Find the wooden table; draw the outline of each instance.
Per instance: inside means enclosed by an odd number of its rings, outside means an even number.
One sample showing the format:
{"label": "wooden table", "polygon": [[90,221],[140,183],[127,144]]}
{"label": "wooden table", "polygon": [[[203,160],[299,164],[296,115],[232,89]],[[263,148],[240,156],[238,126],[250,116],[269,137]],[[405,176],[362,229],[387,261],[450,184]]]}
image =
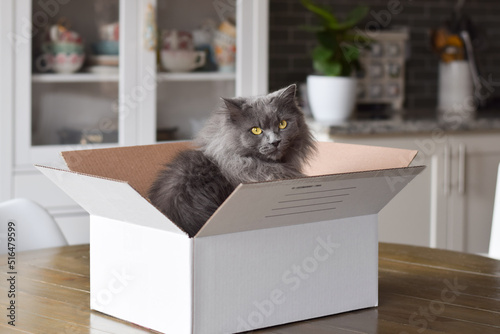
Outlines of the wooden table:
{"label": "wooden table", "polygon": [[[332,333],[500,333],[500,261],[474,255],[441,250],[381,243],[379,253],[379,307],[357,311],[255,331],[260,334],[307,333],[321,334]],[[89,310],[89,245],[63,247],[17,254],[16,265],[15,327],[8,325],[9,288],[7,256],[0,256],[1,271],[0,296],[1,315],[0,333],[149,333],[153,332],[132,324]]]}

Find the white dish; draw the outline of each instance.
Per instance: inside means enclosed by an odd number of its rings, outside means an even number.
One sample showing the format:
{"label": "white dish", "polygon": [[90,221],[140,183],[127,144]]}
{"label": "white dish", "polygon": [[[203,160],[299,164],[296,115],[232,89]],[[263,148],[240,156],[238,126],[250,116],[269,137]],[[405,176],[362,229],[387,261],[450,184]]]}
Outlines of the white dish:
{"label": "white dish", "polygon": [[205,64],[206,56],[205,52],[201,51],[197,51],[177,50],[173,51],[169,50],[161,50],[161,56],[162,66],[167,70],[173,72],[188,72],[193,70],[204,65]]}
{"label": "white dish", "polygon": [[115,66],[105,66],[100,65],[96,66],[91,66],[87,68],[87,70],[89,73],[100,74],[119,74],[119,68]]}

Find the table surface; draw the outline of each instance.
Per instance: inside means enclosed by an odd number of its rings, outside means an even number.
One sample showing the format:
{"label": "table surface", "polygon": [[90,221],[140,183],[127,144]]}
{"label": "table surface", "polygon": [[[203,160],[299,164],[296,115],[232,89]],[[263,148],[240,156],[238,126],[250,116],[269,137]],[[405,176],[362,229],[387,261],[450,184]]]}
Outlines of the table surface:
{"label": "table surface", "polygon": [[[373,308],[253,331],[260,334],[309,333],[321,334],[329,333],[500,333],[500,262],[486,257],[443,250],[381,243],[379,249],[379,307]],[[156,333],[143,328],[89,309],[89,245],[78,245],[21,253],[16,255],[16,274],[11,275],[6,256],[0,256],[2,278],[0,282],[0,306],[2,310],[0,325],[0,333]],[[15,313],[15,328],[8,324],[9,289],[10,285],[8,279],[14,275],[16,280]]]}

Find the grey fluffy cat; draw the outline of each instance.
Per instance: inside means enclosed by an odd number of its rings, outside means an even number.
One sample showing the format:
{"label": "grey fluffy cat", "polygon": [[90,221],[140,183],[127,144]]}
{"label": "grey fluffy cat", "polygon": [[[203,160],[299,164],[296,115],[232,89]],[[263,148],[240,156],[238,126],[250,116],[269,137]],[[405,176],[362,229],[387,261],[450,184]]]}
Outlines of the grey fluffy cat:
{"label": "grey fluffy cat", "polygon": [[202,226],[240,183],[246,183],[299,177],[303,176],[300,169],[314,150],[314,142],[303,115],[295,100],[296,85],[292,85],[264,96],[223,99],[225,105],[213,113],[195,140],[197,149],[182,152],[161,171],[149,191],[149,199],[156,207],[193,238]]}

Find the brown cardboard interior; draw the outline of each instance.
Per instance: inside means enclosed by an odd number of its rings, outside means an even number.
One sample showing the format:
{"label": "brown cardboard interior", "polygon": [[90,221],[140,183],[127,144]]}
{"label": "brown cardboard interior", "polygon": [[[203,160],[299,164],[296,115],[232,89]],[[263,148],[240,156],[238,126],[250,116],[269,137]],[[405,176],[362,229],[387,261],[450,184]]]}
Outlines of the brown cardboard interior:
{"label": "brown cardboard interior", "polygon": [[102,149],[71,151],[62,152],[62,155],[69,169],[73,171],[127,182],[144,197],[147,198],[148,189],[156,177],[159,170],[163,168],[164,164],[171,160],[181,151],[192,147],[191,142],[175,142],[177,143],[124,147]]}
{"label": "brown cardboard interior", "polygon": [[309,165],[305,167],[304,174],[311,176],[345,173],[387,169],[408,167],[416,155],[418,151],[381,147],[356,145],[339,143],[321,142],[317,142],[317,153],[311,160]]}
{"label": "brown cardboard interior", "polygon": [[[73,171],[127,182],[143,196],[147,198],[148,189],[165,163],[170,162],[180,151],[194,147],[191,142],[177,142],[171,143],[151,145],[62,152],[63,157],[67,164],[69,169]],[[417,151],[326,142],[317,142],[317,153],[311,160],[309,165],[305,168],[304,173],[310,176],[325,175],[343,173],[407,167],[416,155]]]}

